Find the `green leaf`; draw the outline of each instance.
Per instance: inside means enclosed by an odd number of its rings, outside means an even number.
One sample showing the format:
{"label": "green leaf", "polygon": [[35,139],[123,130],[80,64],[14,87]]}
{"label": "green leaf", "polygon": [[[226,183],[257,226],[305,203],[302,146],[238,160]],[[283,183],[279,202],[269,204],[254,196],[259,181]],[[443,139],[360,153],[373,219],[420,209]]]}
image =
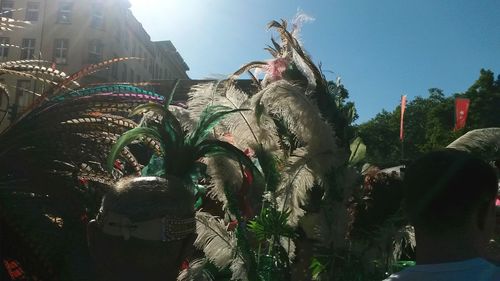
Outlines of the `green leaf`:
{"label": "green leaf", "polygon": [[358,164],[365,159],[366,153],[366,146],[363,142],[363,140],[359,137],[358,137],[350,144],[350,148],[351,154],[349,160],[349,165],[353,166]]}
{"label": "green leaf", "polygon": [[118,156],[123,149],[125,147],[131,143],[135,140],[143,136],[147,136],[161,141],[161,137],[159,133],[155,129],[143,127],[139,127],[130,130],[124,133],[117,141],[113,146],[107,160],[107,168],[110,172],[113,170],[114,162],[118,157]]}
{"label": "green leaf", "polygon": [[319,280],[319,279],[321,275],[326,269],[326,265],[323,264],[318,258],[314,257],[313,258],[310,267],[312,276],[312,280]]}
{"label": "green leaf", "polygon": [[269,208],[264,208],[260,214],[256,219],[249,222],[248,226],[250,230],[255,236],[259,242],[261,242],[272,239],[276,241],[281,237],[295,238],[295,233],[294,228],[287,224],[290,212],[283,212],[279,211],[274,208]]}
{"label": "green leaf", "polygon": [[171,103],[178,87],[180,83],[180,79],[176,79],[176,81],[172,90],[168,96],[166,98],[165,102],[164,107],[168,109],[168,107]]}

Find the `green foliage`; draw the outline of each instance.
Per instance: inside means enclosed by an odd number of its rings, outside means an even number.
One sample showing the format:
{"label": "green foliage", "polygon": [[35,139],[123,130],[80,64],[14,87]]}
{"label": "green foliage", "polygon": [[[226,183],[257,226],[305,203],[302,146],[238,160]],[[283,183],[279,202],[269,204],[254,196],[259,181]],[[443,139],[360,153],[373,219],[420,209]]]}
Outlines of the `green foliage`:
{"label": "green foliage", "polygon": [[[404,159],[413,159],[428,151],[444,147],[466,132],[473,129],[500,126],[500,115],[497,110],[500,106],[500,76],[495,81],[493,72],[482,69],[477,81],[464,93],[458,93],[451,96],[445,96],[442,90],[435,88],[429,89],[428,97],[417,97],[407,104],[405,116],[405,130]],[[384,167],[398,165],[401,161],[401,144],[399,140],[400,114],[400,106],[389,112],[384,110],[371,120],[358,126],[357,131],[367,146],[366,161]],[[454,101],[456,97],[470,98],[469,114],[466,127],[458,132],[453,132],[454,122]]]}
{"label": "green foliage", "polygon": [[349,165],[354,166],[360,163],[365,159],[366,155],[366,146],[363,142],[363,140],[359,137],[358,137],[351,143],[350,147],[351,153],[349,160]]}
{"label": "green foliage", "polygon": [[317,258],[315,256],[312,260],[310,267],[312,276],[312,280],[318,280],[320,279],[320,275],[326,270],[326,266]]}
{"label": "green foliage", "polygon": [[416,264],[415,261],[399,261],[392,267],[393,272],[398,272],[405,269],[406,268],[417,265]]}
{"label": "green foliage", "polygon": [[263,210],[256,219],[249,222],[248,226],[251,231],[255,236],[259,242],[262,242],[270,240],[279,240],[280,237],[284,237],[293,238],[295,235],[294,228],[287,224],[288,218],[290,214],[289,212],[281,212],[273,208],[264,208]]}
{"label": "green foliage", "polygon": [[352,124],[358,117],[354,103],[349,101],[349,92],[340,82],[328,81],[325,88],[317,92],[314,97],[316,100],[320,111],[322,115],[330,124],[334,129],[341,146],[348,146],[355,136],[355,129]]}
{"label": "green foliage", "polygon": [[377,164],[384,166],[388,166],[393,165],[399,162],[400,152],[400,146],[398,137],[399,125],[398,115],[396,115],[397,108],[393,113],[384,110],[371,120],[363,124],[358,127],[358,134],[363,140],[367,146],[366,162]]}

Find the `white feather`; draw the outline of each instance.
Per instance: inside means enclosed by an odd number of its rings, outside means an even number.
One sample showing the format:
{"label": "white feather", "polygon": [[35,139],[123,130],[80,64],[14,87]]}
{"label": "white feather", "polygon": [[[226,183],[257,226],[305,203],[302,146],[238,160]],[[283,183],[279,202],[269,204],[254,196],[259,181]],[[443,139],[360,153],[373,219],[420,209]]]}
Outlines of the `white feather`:
{"label": "white feather", "polygon": [[179,106],[174,106],[170,105],[169,108],[170,112],[176,117],[184,128],[184,129],[189,130],[194,127],[194,120],[190,118],[189,110],[186,109]]}
{"label": "white feather", "polygon": [[301,157],[293,156],[288,159],[289,161],[287,167],[283,172],[281,181],[277,191],[277,198],[278,208],[283,211],[290,211],[290,216],[288,222],[291,226],[296,226],[300,218],[304,215],[305,211],[300,207],[305,204],[307,200],[307,192],[311,189],[314,184],[316,177],[314,173],[307,165],[307,159]]}
{"label": "white feather", "polygon": [[194,243],[196,247],[203,250],[207,259],[219,268],[224,268],[230,265],[231,263],[238,254],[236,244],[237,242],[233,232],[227,231],[227,227],[224,221],[205,212],[196,212],[196,219],[197,223],[196,226],[197,238]]}
{"label": "white feather", "polygon": [[230,269],[232,273],[232,275],[231,280],[246,281],[248,281],[247,272],[244,260],[240,257],[236,257],[231,264]]}
{"label": "white feather", "polygon": [[285,250],[288,254],[290,262],[294,262],[293,261],[295,258],[296,247],[295,244],[291,238],[285,237],[280,237],[280,244]]}
{"label": "white feather", "polygon": [[179,276],[177,277],[177,281],[214,281],[213,276],[205,270],[205,267],[208,261],[204,258],[200,259],[197,259],[191,262],[190,263],[188,268],[180,272]]}
{"label": "white feather", "polygon": [[322,174],[329,172],[331,168],[346,162],[347,153],[338,148],[336,139],[332,128],[321,116],[317,107],[304,93],[300,87],[291,84],[285,81],[278,81],[271,84],[252,98],[256,103],[259,102],[263,105],[268,113],[275,115],[283,119],[288,128],[306,147],[309,155],[315,155],[315,159],[311,164],[313,169],[317,169]]}
{"label": "white feather", "polygon": [[205,160],[207,167],[207,173],[211,178],[211,184],[209,188],[208,194],[213,198],[223,203],[223,208],[226,209],[227,201],[224,190],[226,186],[232,188],[237,189],[242,186],[243,180],[241,170],[237,162],[233,160],[223,157],[210,157]]}

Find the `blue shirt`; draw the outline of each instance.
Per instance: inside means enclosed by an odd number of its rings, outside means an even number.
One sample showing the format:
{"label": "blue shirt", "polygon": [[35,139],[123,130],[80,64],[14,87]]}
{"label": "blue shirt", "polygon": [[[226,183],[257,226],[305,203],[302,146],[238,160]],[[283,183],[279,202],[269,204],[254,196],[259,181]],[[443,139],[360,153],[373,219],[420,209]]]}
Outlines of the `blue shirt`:
{"label": "blue shirt", "polygon": [[424,264],[411,267],[392,275],[384,281],[495,281],[500,280],[500,268],[489,262],[481,258],[476,258],[457,262],[435,264]]}

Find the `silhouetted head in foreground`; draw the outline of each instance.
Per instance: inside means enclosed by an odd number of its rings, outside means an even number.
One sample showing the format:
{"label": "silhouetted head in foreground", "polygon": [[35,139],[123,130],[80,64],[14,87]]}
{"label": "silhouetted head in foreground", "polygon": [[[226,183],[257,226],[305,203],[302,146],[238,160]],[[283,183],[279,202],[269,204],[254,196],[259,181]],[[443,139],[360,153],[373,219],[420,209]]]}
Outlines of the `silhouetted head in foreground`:
{"label": "silhouetted head in foreground", "polygon": [[99,280],[175,280],[181,263],[190,250],[194,239],[195,225],[193,196],[178,180],[153,177],[144,177],[122,180],[104,197],[100,212],[95,220],[91,221],[88,227],[89,245],[91,254],[94,259]]}
{"label": "silhouetted head in foreground", "polygon": [[405,208],[409,218],[416,230],[417,246],[417,263],[438,263],[458,261],[481,256],[485,247],[492,235],[495,224],[495,201],[498,184],[496,174],[491,166],[479,159],[465,152],[447,149],[429,153],[410,165],[405,172],[404,187]]}

